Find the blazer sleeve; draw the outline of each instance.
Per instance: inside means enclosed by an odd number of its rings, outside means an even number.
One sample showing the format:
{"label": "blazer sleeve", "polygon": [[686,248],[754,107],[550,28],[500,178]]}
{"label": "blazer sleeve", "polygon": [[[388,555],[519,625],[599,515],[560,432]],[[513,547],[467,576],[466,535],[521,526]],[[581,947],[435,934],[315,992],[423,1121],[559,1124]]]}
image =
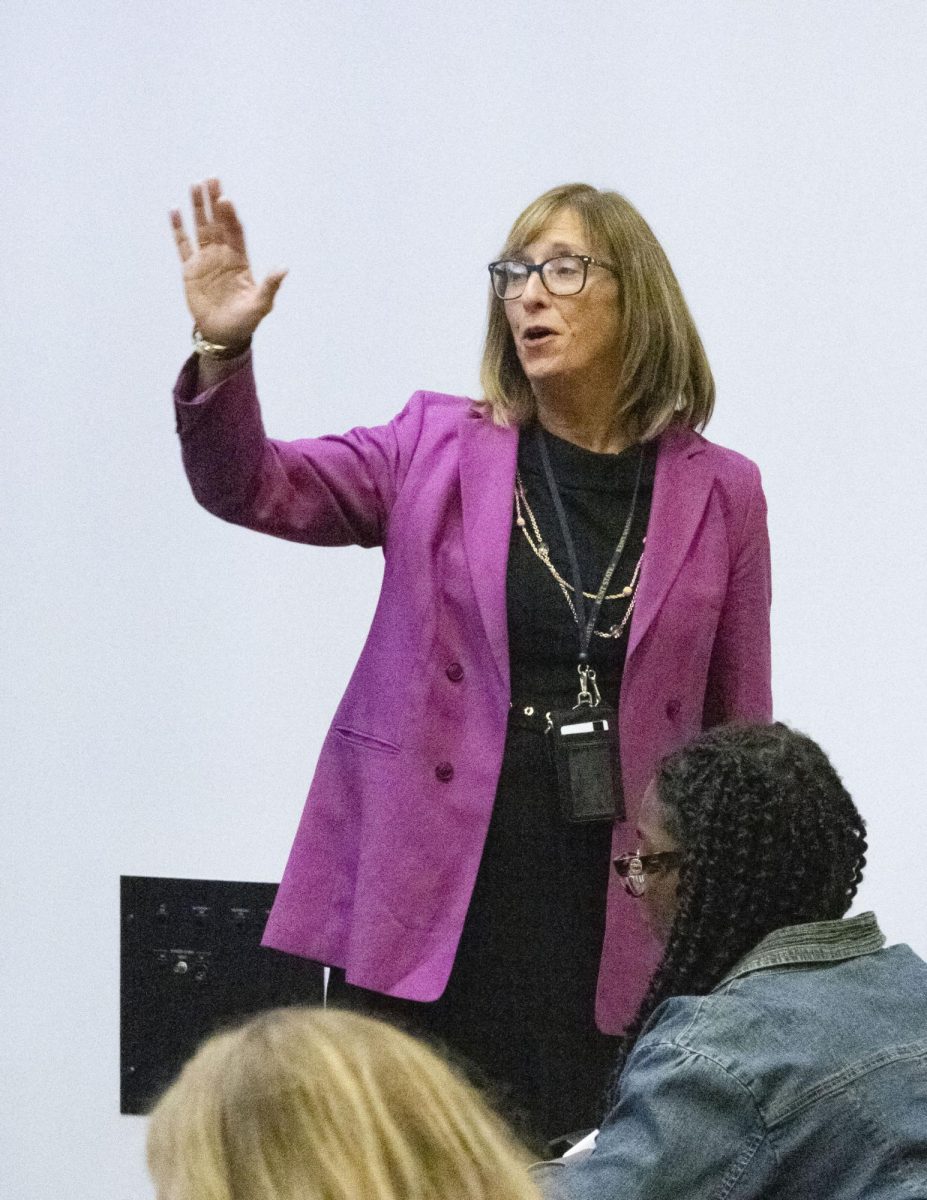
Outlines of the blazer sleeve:
{"label": "blazer sleeve", "polygon": [[763,723],[772,719],[770,627],[771,570],[766,503],[758,468],[750,461],[748,486],[740,527],[732,548],[732,563],[709,666],[702,727],[734,721]]}
{"label": "blazer sleeve", "polygon": [[405,469],[402,431],[415,421],[413,402],[389,425],[354,429],[344,435],[286,442],[267,438],[263,427],[250,354],[238,372],[209,389],[195,395],[197,363],[194,357],[185,364],[173,393],[184,467],[196,500],[211,513],[227,521],[290,540],[319,545],[383,545],[389,518]]}

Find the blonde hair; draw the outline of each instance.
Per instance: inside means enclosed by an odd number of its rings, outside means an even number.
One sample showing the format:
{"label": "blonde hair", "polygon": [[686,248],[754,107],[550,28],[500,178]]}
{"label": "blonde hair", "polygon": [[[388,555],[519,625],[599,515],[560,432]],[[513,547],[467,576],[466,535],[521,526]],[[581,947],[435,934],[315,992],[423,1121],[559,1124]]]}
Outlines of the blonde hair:
{"label": "blonde hair", "polygon": [[270,1011],[231,1031],[215,1035],[203,1044],[153,1110],[148,1133],[148,1164],[161,1200],[490,1200],[541,1200],[526,1171],[529,1156],[475,1090],[433,1052],[407,1034],[371,1018],[336,1010],[290,1008]]}
{"label": "blonde hair", "polygon": [[[707,423],[714,407],[714,382],[706,354],[678,282],[664,252],[648,224],[628,200],[614,191],[600,191],[587,184],[566,184],[550,190],[532,202],[516,220],[499,257],[516,257],[566,208],[579,216],[595,255],[604,257],[615,269],[618,286],[620,337],[614,384],[619,405],[616,416],[634,440],[651,440],[674,422],[701,430]],[[488,324],[480,375],[485,404],[497,425],[522,424],[534,418],[536,407],[531,388],[518,360],[502,300],[490,291]]]}

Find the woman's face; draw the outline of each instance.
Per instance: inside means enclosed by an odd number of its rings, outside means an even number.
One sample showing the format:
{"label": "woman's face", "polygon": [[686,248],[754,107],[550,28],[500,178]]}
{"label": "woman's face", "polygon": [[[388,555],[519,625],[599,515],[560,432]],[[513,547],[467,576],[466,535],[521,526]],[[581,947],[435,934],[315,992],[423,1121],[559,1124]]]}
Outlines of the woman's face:
{"label": "woman's face", "polygon": [[[611,271],[590,265],[583,291],[569,296],[554,296],[548,292],[538,273],[531,274],[523,295],[504,304],[520,365],[536,393],[547,385],[563,383],[582,386],[584,382],[617,384],[619,321],[617,302],[617,282]],[[518,255],[520,260],[534,264],[565,254],[578,254],[605,259],[590,243],[577,212],[566,208],[555,217],[550,225]]]}
{"label": "woman's face", "polygon": [[[647,923],[656,937],[664,942],[668,937],[677,905],[678,868],[665,868],[646,876],[646,887],[640,901],[644,906]],[[668,831],[664,808],[659,798],[655,783],[651,783],[643,795],[637,826],[640,854],[644,856],[679,850],[680,846]]]}

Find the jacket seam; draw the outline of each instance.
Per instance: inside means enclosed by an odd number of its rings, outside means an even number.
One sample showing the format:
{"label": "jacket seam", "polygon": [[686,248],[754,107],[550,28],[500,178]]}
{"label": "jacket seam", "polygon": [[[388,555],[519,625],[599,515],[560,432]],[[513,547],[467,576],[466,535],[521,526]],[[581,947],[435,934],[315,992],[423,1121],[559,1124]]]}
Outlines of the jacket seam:
{"label": "jacket seam", "polygon": [[770,1132],[762,1110],[751,1086],[741,1078],[724,1062],[707,1051],[683,1044],[677,1038],[669,1039],[653,1038],[639,1044],[642,1048],[658,1046],[680,1052],[688,1057],[702,1059],[716,1067],[742,1091],[749,1097],[758,1121],[766,1133]]}
{"label": "jacket seam", "polygon": [[847,1067],[815,1085],[792,1105],[779,1111],[774,1110],[770,1113],[769,1128],[774,1128],[788,1121],[804,1110],[827,1097],[846,1090],[850,1085],[874,1072],[897,1063],[927,1057],[927,1040],[919,1040],[912,1043],[906,1043],[888,1050],[883,1050],[851,1067]]}
{"label": "jacket seam", "polygon": [[742,549],[751,515],[756,504],[757,498],[761,490],[761,476],[759,468],[755,463],[751,462],[751,470],[752,484],[749,495],[742,527],[740,533],[741,550]]}
{"label": "jacket seam", "polygon": [[766,1138],[766,1133],[758,1129],[747,1142],[738,1158],[732,1163],[722,1180],[716,1194],[717,1200],[726,1200],[730,1196]]}

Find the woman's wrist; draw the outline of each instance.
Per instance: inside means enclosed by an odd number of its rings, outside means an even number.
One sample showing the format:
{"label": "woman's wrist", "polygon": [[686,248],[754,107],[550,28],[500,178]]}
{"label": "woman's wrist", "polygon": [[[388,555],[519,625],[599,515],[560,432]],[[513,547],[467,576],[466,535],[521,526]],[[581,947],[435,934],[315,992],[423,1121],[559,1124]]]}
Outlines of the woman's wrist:
{"label": "woman's wrist", "polygon": [[207,359],[217,361],[225,361],[238,358],[249,350],[251,345],[251,336],[239,343],[221,343],[206,339],[197,326],[194,325],[192,336],[193,351],[202,359]]}
{"label": "woman's wrist", "polygon": [[197,354],[197,375],[194,394],[198,395],[228,378],[240,370],[249,352],[247,348],[232,358],[217,358],[201,354]]}

